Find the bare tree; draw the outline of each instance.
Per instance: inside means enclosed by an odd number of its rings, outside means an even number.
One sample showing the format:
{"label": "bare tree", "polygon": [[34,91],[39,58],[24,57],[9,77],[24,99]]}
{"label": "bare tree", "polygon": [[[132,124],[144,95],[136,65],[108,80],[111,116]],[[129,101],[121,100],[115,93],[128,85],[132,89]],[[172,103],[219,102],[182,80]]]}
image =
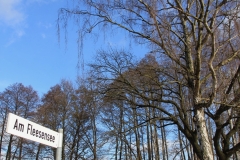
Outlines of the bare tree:
{"label": "bare tree", "polygon": [[[61,83],[56,85],[49,90],[48,93],[43,96],[42,101],[42,105],[39,107],[38,112],[38,116],[37,118],[38,122],[51,129],[56,130],[59,128],[62,128],[64,133],[63,134],[63,142],[62,159],[64,160],[65,158],[65,151],[66,137],[68,132],[69,118],[72,113],[73,110],[71,109],[72,105],[72,98],[74,95],[75,91],[71,82],[62,79]],[[55,157],[55,150],[52,151],[53,155],[51,156]]]}
{"label": "bare tree", "polygon": [[[191,145],[195,154],[201,159],[205,159],[202,154],[201,141],[198,139],[199,135],[197,131],[196,118],[196,109],[193,105],[192,96],[192,92],[189,91],[188,84],[184,76],[181,76],[176,68],[176,64],[170,61],[165,61],[165,64],[161,64],[163,61],[158,59],[157,54],[149,54],[144,60],[139,63],[134,63],[129,53],[111,51],[107,52],[103,51],[98,54],[95,63],[91,65],[98,81],[102,81],[103,86],[102,87],[102,92],[113,99],[126,101],[134,106],[135,109],[148,108],[154,108],[161,112],[163,116],[157,116],[153,117],[149,115],[147,117],[140,125],[157,119],[161,121],[166,121],[160,127],[172,126],[177,128],[186,138]],[[215,124],[216,128],[212,127],[211,132],[207,132],[207,140],[210,136],[210,149],[212,150],[214,144],[214,154],[212,153],[213,158],[215,153],[219,158],[226,159],[232,156],[238,149],[238,144],[232,145],[232,139],[230,138],[234,133],[238,133],[235,127],[225,128],[230,126],[230,120],[234,120],[234,125],[238,126],[238,117],[229,116],[226,111],[227,111],[236,107],[230,105],[226,108],[222,102],[218,103],[219,100],[226,97],[225,90],[221,90],[215,101],[209,106],[205,108],[204,106],[208,102],[209,98],[202,98],[207,101],[199,104],[203,108],[204,116],[207,116],[211,122]],[[218,90],[225,85],[228,90],[231,83],[226,83],[225,72],[221,70],[220,76],[221,86],[218,86]],[[202,88],[201,93],[206,96],[206,92],[209,92],[208,88]],[[206,123],[204,117],[204,123],[207,131],[211,131],[208,128],[210,123]],[[233,74],[228,76],[236,77],[237,71]],[[134,102],[133,100],[130,95],[134,95],[135,98]],[[228,69],[235,69],[230,66],[227,66]],[[215,137],[220,134],[224,137]],[[203,82],[207,85],[209,85],[209,82]],[[233,103],[234,99],[228,102]],[[237,58],[233,63],[237,62]],[[235,106],[239,103],[235,102]],[[218,122],[221,118],[221,123]],[[224,138],[229,137],[228,140]],[[222,155],[219,155],[219,151]]]}
{"label": "bare tree", "polygon": [[98,126],[100,120],[99,115],[101,110],[102,102],[101,97],[102,99],[102,95],[98,93],[97,89],[98,85],[99,84],[95,83],[91,76],[90,74],[86,79],[78,79],[78,83],[79,85],[77,91],[76,89],[76,94],[78,97],[79,101],[79,105],[83,108],[86,113],[86,114],[88,121],[88,128],[82,131],[83,135],[82,139],[83,139],[88,149],[88,158],[90,158],[94,160],[101,159],[102,155],[102,149],[101,149],[104,144],[103,139],[101,139],[102,135],[101,127]]}
{"label": "bare tree", "polygon": [[1,150],[6,147],[3,146],[3,139],[5,136],[7,146],[6,157],[6,159],[10,159],[18,157],[18,159],[22,159],[25,155],[24,154],[26,153],[33,152],[31,148],[27,149],[28,143],[27,141],[20,138],[15,137],[12,135],[8,136],[4,134],[5,129],[6,115],[11,112],[12,113],[16,114],[24,118],[32,118],[34,114],[33,114],[36,109],[37,109],[39,102],[39,98],[37,92],[30,86],[24,86],[24,85],[20,83],[16,83],[8,87],[1,93],[0,94],[1,114],[3,115],[1,121],[2,125],[1,128],[2,132],[1,137],[1,144],[0,148]]}
{"label": "bare tree", "polygon": [[[230,138],[236,133],[239,122],[238,118],[232,115],[229,116],[222,121],[222,118],[228,110],[234,108],[236,110],[239,103],[238,98],[239,93],[232,94],[233,92],[231,85],[234,80],[239,74],[235,66],[239,64],[238,56],[239,54],[239,34],[238,29],[239,1],[235,0],[230,1],[224,0],[195,0],[189,1],[171,0],[106,1],[96,0],[86,0],[82,1],[77,1],[78,5],[74,8],[64,8],[60,10],[59,19],[60,23],[66,24],[68,19],[72,14],[80,23],[82,34],[94,32],[95,26],[108,26],[117,27],[127,32],[140,43],[148,44],[161,59],[161,65],[165,70],[165,74],[168,78],[167,87],[174,86],[179,89],[170,88],[166,91],[174,91],[179,99],[158,97],[161,102],[176,107],[178,112],[184,110],[183,104],[186,98],[190,99],[190,103],[184,109],[193,111],[192,115],[185,112],[172,118],[173,114],[168,114],[173,121],[183,120],[178,127],[191,142],[195,153],[201,159],[208,159],[212,160],[215,153],[221,159],[227,159],[235,153],[239,149],[240,145],[230,145]],[[216,128],[214,135],[209,139],[205,116],[207,115],[214,121]],[[191,116],[194,120],[194,128],[190,127],[184,119],[186,115]],[[235,123],[233,128],[226,130],[226,127],[233,118]],[[212,139],[214,142],[214,152],[212,149]],[[220,145],[221,141],[224,141],[224,145]],[[236,73],[235,76],[229,70]]]}

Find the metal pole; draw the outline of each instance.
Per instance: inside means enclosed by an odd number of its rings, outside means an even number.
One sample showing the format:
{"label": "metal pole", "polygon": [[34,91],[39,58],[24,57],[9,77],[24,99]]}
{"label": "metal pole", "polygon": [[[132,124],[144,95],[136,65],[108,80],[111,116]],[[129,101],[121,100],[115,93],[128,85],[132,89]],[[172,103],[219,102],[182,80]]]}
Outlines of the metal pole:
{"label": "metal pole", "polygon": [[62,141],[63,137],[63,129],[58,129],[58,131],[60,135],[59,139],[59,143],[58,147],[56,151],[56,160],[61,160],[62,158],[62,143],[63,139]]}

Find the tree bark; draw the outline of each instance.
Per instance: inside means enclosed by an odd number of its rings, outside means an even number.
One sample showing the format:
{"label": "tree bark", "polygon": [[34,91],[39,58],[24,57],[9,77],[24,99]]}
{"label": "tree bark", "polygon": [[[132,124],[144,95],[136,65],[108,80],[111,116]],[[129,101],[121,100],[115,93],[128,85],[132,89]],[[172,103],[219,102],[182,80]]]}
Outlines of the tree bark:
{"label": "tree bark", "polygon": [[200,146],[202,151],[202,155],[201,159],[204,160],[213,160],[213,153],[211,145],[208,134],[206,123],[205,119],[204,108],[200,108],[196,110],[195,119],[196,130],[198,135]]}

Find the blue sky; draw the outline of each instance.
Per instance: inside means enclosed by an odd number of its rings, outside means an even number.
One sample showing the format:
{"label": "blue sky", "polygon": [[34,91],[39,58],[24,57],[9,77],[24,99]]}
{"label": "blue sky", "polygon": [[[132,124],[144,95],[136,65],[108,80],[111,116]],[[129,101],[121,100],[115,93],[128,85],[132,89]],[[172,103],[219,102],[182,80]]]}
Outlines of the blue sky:
{"label": "blue sky", "polygon": [[[2,91],[11,84],[18,83],[22,83],[27,86],[30,85],[41,95],[47,92],[50,88],[58,83],[63,79],[75,81],[79,71],[77,68],[78,57],[77,38],[77,33],[74,25],[69,25],[68,40],[67,47],[64,42],[64,38],[61,38],[60,44],[58,41],[57,30],[56,26],[59,8],[67,6],[66,0],[0,0],[0,36],[1,34],[0,43],[0,91]],[[117,46],[120,48],[128,48],[127,39],[126,41],[126,35],[111,39],[111,37],[104,39],[104,41],[98,41],[94,40],[90,37],[88,38],[84,38],[83,58],[86,63],[90,62],[93,58],[97,50],[109,45]]]}

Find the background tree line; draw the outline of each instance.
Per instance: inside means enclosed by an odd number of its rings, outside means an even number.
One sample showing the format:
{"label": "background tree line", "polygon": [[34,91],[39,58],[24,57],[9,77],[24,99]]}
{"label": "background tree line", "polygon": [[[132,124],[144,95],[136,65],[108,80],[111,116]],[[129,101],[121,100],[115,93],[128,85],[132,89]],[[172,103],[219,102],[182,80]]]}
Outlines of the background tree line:
{"label": "background tree line", "polygon": [[[59,127],[64,129],[62,159],[123,159],[132,160],[136,159],[140,160],[175,159],[193,159],[197,160],[202,159],[198,152],[200,146],[194,120],[194,110],[191,106],[191,97],[184,85],[184,81],[176,80],[178,77],[176,71],[166,72],[165,67],[173,69],[168,65],[162,66],[162,59],[158,57],[156,53],[149,53],[142,59],[138,60],[130,53],[123,50],[116,50],[110,49],[106,51],[102,50],[98,51],[94,62],[89,65],[89,70],[87,78],[78,78],[77,83],[73,84],[71,81],[64,80],[49,89],[49,91],[40,98],[36,91],[30,86],[25,86],[20,83],[16,83],[7,87],[4,91],[0,93],[1,115],[1,135],[0,142],[2,159],[54,159],[55,155],[55,149],[5,133],[7,113],[11,112],[25,118],[56,131]],[[217,152],[217,148],[224,152],[227,147],[227,157],[233,159],[239,159],[238,146],[239,148],[239,109],[231,106],[224,110],[219,106],[214,105],[205,109],[206,125],[213,152],[214,159],[221,159]],[[233,67],[229,74],[234,77],[240,68]],[[238,75],[233,85],[236,90],[233,94],[238,90]],[[220,137],[216,137],[219,130],[218,123],[222,124],[222,129]],[[211,114],[219,116],[220,122],[213,118]]]}

